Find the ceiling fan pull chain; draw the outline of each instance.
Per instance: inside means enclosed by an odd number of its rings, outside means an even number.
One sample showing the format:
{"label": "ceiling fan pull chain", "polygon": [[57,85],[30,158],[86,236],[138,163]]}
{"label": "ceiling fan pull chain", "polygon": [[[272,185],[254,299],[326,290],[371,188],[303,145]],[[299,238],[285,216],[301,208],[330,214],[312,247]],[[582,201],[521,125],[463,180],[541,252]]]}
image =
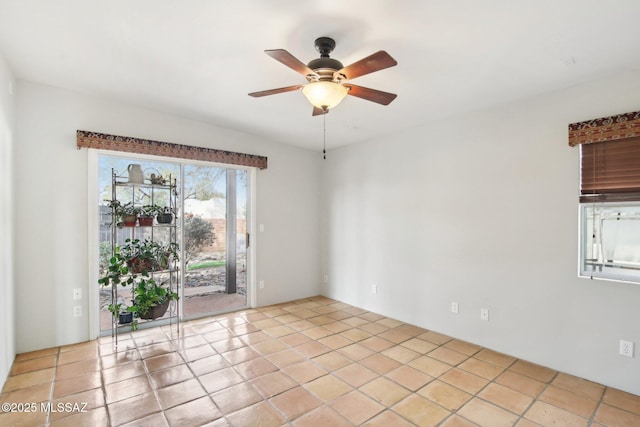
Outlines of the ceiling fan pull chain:
{"label": "ceiling fan pull chain", "polygon": [[323,114],[323,159],[326,160],[326,115],[328,114]]}

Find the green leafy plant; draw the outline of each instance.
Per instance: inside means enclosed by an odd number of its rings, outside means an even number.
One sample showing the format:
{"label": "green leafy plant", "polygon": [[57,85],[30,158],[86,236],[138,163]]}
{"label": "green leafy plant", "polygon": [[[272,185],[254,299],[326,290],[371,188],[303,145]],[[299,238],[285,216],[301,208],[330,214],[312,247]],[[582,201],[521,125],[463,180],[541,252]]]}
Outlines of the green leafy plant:
{"label": "green leafy plant", "polygon": [[119,226],[122,225],[129,225],[127,226],[135,225],[135,222],[140,211],[141,210],[132,203],[134,202],[128,202],[123,204],[117,200],[111,200],[107,203],[113,210],[115,216],[115,220]]}
{"label": "green leafy plant", "polygon": [[138,220],[140,226],[153,226],[153,220],[158,212],[162,212],[163,208],[157,205],[154,204],[150,205],[145,205],[139,208]]}
{"label": "green leafy plant", "polygon": [[143,317],[154,307],[173,300],[178,300],[178,296],[177,292],[173,292],[162,284],[158,284],[154,279],[148,276],[144,276],[137,279],[133,288],[133,295],[134,293],[133,304],[126,310],[134,313],[134,317]]}
{"label": "green leafy plant", "polygon": [[178,247],[177,243],[172,243],[165,246],[158,242],[147,239],[141,241],[140,239],[127,239],[119,252],[126,258],[129,269],[136,273],[150,272],[167,269],[171,258],[176,261],[179,261]]}
{"label": "green leafy plant", "polygon": [[152,217],[156,216],[158,214],[163,212],[165,208],[154,204],[150,205],[145,205],[139,208],[139,216]]}
{"label": "green leafy plant", "polygon": [[[122,247],[116,247],[114,255],[110,259],[105,274],[97,281],[102,286],[131,286],[132,302],[124,311],[133,313],[134,320],[131,326],[133,330],[137,329],[137,319],[142,318],[155,306],[179,299],[177,293],[158,283],[150,276],[150,272],[168,268],[170,259],[178,261],[178,245],[174,243],[164,246],[148,239],[141,241],[137,239],[127,239]],[[115,318],[123,311],[123,305],[119,303],[109,305],[109,310]]]}
{"label": "green leafy plant", "polygon": [[[120,285],[124,287],[128,285],[133,285],[136,277],[137,276],[129,274],[129,269],[127,265],[127,259],[116,250],[116,252],[109,260],[105,275],[98,280],[98,284],[105,286],[115,286]],[[120,312],[121,304],[110,304],[108,307],[113,316],[118,316]]]}
{"label": "green leafy plant", "polygon": [[128,202],[123,204],[118,200],[108,200],[108,207],[114,208],[116,215],[120,217],[126,215],[136,215],[140,213],[140,208],[135,206],[132,202]]}

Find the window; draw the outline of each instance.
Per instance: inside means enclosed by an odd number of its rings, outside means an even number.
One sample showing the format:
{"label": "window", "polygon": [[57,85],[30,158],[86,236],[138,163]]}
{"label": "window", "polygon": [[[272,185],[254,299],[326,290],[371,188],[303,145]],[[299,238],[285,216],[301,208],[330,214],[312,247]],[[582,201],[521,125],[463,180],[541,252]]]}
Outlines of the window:
{"label": "window", "polygon": [[580,222],[581,226],[580,259],[580,275],[586,277],[640,283],[640,137],[611,141],[595,142],[581,145]]}

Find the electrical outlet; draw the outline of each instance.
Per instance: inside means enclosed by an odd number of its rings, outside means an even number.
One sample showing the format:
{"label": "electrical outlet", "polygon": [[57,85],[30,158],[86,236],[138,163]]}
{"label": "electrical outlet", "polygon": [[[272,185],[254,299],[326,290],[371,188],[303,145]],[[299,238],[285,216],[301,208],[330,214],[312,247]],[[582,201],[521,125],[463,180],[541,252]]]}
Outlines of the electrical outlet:
{"label": "electrical outlet", "polygon": [[481,308],[480,313],[480,319],[485,321],[489,321],[489,309],[485,308]]}
{"label": "electrical outlet", "polygon": [[260,280],[259,283],[259,287],[260,289],[264,289],[264,280]]}
{"label": "electrical outlet", "polygon": [[76,317],[81,317],[82,315],[82,306],[74,306],[73,309],[73,316]]}
{"label": "electrical outlet", "polygon": [[374,284],[372,286],[372,292],[373,294],[377,294],[377,286],[378,285]]}
{"label": "electrical outlet", "polygon": [[81,288],[77,288],[73,289],[73,300],[80,300],[81,298]]}
{"label": "electrical outlet", "polygon": [[451,312],[457,314],[458,314],[459,310],[459,306],[458,302],[452,302],[451,305]]}
{"label": "electrical outlet", "polygon": [[324,283],[327,284],[328,282],[328,275],[325,275],[324,278]]}
{"label": "electrical outlet", "polygon": [[633,357],[634,349],[634,343],[630,341],[622,340],[620,340],[619,351],[620,355],[626,356],[629,357]]}

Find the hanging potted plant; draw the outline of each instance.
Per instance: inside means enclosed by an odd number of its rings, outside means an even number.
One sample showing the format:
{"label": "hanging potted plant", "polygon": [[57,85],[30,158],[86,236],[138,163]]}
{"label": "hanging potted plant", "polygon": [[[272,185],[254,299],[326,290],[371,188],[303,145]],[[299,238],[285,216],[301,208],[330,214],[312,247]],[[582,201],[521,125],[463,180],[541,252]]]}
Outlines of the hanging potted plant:
{"label": "hanging potted plant", "polygon": [[126,309],[132,312],[136,318],[148,320],[155,319],[163,316],[166,312],[171,301],[178,300],[178,294],[164,285],[164,283],[159,284],[152,278],[144,275],[136,280],[133,289],[133,304]]}

